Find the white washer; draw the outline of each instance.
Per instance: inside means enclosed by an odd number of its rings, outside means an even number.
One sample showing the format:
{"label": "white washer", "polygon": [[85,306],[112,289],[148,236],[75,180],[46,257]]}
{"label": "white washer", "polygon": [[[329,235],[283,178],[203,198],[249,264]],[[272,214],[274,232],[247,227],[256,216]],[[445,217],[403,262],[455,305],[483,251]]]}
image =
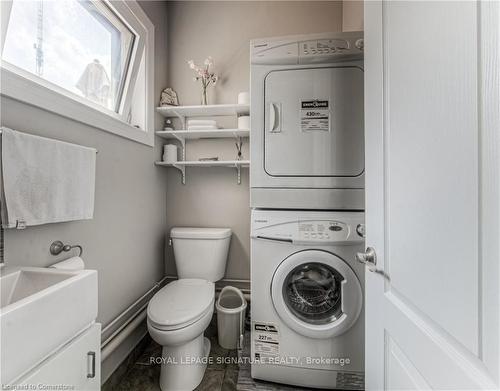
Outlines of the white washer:
{"label": "white washer", "polygon": [[346,32],[263,39],[251,41],[251,206],[257,208],[281,209],[364,210],[364,86],[362,32]]}
{"label": "white washer", "polygon": [[355,254],[364,249],[364,212],[334,212],[267,210],[253,210],[251,234],[251,314],[252,321],[251,340],[252,378],[313,388],[364,389],[364,312],[363,308],[364,266],[355,261]]}

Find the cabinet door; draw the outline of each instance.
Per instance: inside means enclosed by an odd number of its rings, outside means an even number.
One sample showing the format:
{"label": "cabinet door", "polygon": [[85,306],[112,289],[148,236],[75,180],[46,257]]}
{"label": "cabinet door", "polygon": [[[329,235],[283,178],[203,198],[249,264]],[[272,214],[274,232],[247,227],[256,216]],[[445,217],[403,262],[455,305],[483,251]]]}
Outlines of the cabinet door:
{"label": "cabinet door", "polygon": [[75,390],[100,390],[100,340],[101,324],[94,324],[88,329],[62,348],[36,368],[20,381],[19,384],[28,385],[61,386],[66,386]]}

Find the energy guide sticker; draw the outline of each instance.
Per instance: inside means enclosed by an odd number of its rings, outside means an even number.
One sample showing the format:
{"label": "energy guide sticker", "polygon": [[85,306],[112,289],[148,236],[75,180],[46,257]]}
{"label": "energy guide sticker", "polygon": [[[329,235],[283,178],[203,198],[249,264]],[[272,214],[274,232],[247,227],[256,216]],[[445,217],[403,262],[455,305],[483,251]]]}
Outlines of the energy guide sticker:
{"label": "energy guide sticker", "polygon": [[254,334],[253,332],[254,339],[253,341],[254,347],[255,360],[265,360],[271,358],[277,357],[279,354],[279,332],[277,326],[271,323],[253,322]]}
{"label": "energy guide sticker", "polygon": [[317,131],[321,131],[330,132],[330,107],[328,100],[301,100],[301,113],[300,117],[301,121],[301,130],[304,132]]}

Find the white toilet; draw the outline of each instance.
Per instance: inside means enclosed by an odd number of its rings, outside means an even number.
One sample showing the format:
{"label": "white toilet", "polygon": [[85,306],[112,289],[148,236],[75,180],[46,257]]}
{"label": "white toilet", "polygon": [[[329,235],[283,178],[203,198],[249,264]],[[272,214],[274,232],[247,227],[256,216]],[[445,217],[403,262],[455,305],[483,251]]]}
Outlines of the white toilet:
{"label": "white toilet", "polygon": [[172,390],[192,390],[198,386],[204,375],[210,350],[210,341],[202,335],[210,322],[214,311],[215,291],[214,282],[223,278],[225,270],[231,235],[231,230],[227,228],[173,228],[170,234],[173,244],[175,262],[179,279],[168,284],[155,294],[149,303],[147,313],[148,330],[152,338],[162,346],[162,363],[160,379],[160,387],[163,391]]}

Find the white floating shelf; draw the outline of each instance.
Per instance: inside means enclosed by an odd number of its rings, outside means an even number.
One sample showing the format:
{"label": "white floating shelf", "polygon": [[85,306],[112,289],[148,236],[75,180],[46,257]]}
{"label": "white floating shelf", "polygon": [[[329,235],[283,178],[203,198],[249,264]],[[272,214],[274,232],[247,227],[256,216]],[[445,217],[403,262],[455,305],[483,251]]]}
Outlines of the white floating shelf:
{"label": "white floating shelf", "polygon": [[184,167],[188,166],[193,167],[197,166],[202,167],[239,167],[237,166],[244,167],[248,167],[251,161],[245,160],[233,160],[231,161],[179,161],[175,163],[169,163],[160,161],[155,163],[156,165],[163,166],[180,167],[184,166]]}
{"label": "white floating shelf", "polygon": [[181,171],[182,179],[182,183],[185,184],[186,171],[186,167],[222,167],[235,168],[237,172],[237,183],[241,185],[241,167],[249,167],[251,161],[245,160],[232,160],[228,161],[180,161],[173,163],[169,163],[161,161],[154,163],[159,166],[169,167],[173,167]]}
{"label": "white floating shelf", "polygon": [[186,139],[193,139],[216,138],[221,138],[244,137],[249,137],[250,131],[247,129],[217,129],[215,130],[209,129],[205,130],[186,130],[164,131],[157,131],[156,135],[166,139],[179,139],[177,140]]}
{"label": "white floating shelf", "polygon": [[157,112],[166,117],[195,117],[218,116],[249,115],[250,109],[250,104],[220,104],[218,105],[204,105],[182,106],[171,106],[157,107]]}

